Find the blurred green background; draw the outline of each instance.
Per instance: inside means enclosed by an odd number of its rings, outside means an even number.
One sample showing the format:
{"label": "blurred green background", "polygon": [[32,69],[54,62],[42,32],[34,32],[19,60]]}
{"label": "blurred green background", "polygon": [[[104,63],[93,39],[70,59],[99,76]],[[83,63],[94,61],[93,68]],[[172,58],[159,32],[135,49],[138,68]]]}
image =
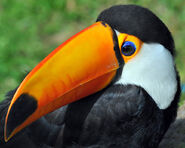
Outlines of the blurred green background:
{"label": "blurred green background", "polygon": [[[161,18],[171,31],[175,40],[177,52],[176,62],[178,70],[179,70],[182,82],[185,83],[185,40],[185,31],[184,27],[185,23],[185,0],[139,0],[141,1],[135,0],[85,0],[0,0],[0,101],[4,98],[5,93],[19,85],[25,74],[38,64],[37,63],[68,38],[94,22],[99,13],[104,9],[116,4],[137,4],[146,7],[150,9]],[[184,94],[181,98],[181,105],[185,97]]]}

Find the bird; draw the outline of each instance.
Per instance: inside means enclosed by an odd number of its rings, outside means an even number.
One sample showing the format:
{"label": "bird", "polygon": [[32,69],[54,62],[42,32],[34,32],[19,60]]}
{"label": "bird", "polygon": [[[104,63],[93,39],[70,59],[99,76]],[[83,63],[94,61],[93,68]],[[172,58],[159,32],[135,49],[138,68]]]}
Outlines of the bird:
{"label": "bird", "polygon": [[95,23],[78,33],[62,44],[53,51],[30,72],[16,89],[11,91],[7,94],[5,99],[0,105],[0,115],[1,119],[0,134],[0,147],[5,148],[12,147],[43,148],[130,148],[156,148],[159,144],[170,125],[176,118],[179,98],[181,93],[180,84],[180,78],[174,62],[175,54],[175,46],[173,38],[168,28],[153,12],[146,8],[136,5],[116,5],[102,11],[98,16]]}

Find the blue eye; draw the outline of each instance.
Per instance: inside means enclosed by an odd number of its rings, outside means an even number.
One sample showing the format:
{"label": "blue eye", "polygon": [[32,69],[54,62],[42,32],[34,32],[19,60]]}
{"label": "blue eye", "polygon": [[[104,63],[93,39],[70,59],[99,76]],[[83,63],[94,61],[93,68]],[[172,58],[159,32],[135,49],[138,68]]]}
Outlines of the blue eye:
{"label": "blue eye", "polygon": [[130,56],[136,51],[136,47],[134,43],[130,41],[125,41],[127,42],[124,42],[121,48],[122,54],[126,56]]}

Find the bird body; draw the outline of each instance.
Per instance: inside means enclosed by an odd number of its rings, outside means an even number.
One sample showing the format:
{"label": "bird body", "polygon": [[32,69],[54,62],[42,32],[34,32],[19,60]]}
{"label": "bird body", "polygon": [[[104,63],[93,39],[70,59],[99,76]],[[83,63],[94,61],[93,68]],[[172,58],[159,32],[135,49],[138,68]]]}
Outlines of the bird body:
{"label": "bird body", "polygon": [[[149,10],[135,5],[121,5],[112,7],[103,11],[98,17],[96,24],[83,31],[61,46],[64,50],[74,42],[79,40],[83,35],[90,33],[89,30],[103,28],[102,32],[107,33],[106,46],[109,41],[109,47],[105,47],[106,50],[102,50],[103,46],[101,46],[101,56],[109,62],[111,60],[112,64],[107,64],[104,60],[104,65],[95,65],[96,70],[88,77],[80,77],[83,81],[76,81],[78,77],[70,75],[65,79],[65,84],[69,78],[71,85],[75,81],[76,88],[63,95],[63,100],[59,96],[59,102],[55,102],[49,106],[49,102],[59,94],[59,88],[55,88],[56,93],[51,93],[50,96],[45,96],[47,99],[46,108],[44,105],[45,101],[43,95],[39,95],[42,90],[42,83],[35,82],[35,78],[41,76],[44,68],[47,68],[47,63],[59,60],[55,57],[60,54],[60,49],[58,49],[50,55],[28,75],[18,89],[9,95],[8,99],[4,100],[1,104],[0,110],[2,119],[1,124],[5,125],[5,137],[1,135],[4,131],[1,128],[0,135],[1,147],[4,148],[18,144],[23,144],[19,147],[26,147],[28,143],[34,148],[50,147],[61,148],[128,148],[156,148],[170,125],[175,120],[180,94],[180,80],[174,62],[174,44],[172,36],[165,25]],[[39,119],[39,117],[59,107],[63,105],[63,107]],[[61,103],[64,99],[69,99],[69,95],[74,100],[70,102]],[[99,54],[100,43],[96,41],[97,50]],[[97,77],[92,76],[96,76],[104,71],[104,74]],[[82,96],[83,99],[77,100],[78,96]],[[40,93],[36,89],[40,85]],[[81,41],[79,45],[76,43],[77,47],[81,47]],[[85,43],[91,44],[90,39]],[[90,94],[86,95],[81,95],[85,92]],[[21,132],[16,135],[15,134],[23,128]],[[91,66],[88,72],[94,68]],[[22,112],[18,108],[24,108]],[[44,113],[42,106],[46,110]],[[3,141],[3,137],[7,142],[7,143]],[[30,123],[33,123],[24,129]],[[26,140],[22,141],[24,136]],[[29,142],[24,143],[27,139]],[[21,117],[21,119],[13,117]],[[85,52],[82,53],[88,56]],[[105,57],[104,52],[107,52]],[[81,73],[76,75],[85,74]],[[52,81],[57,78],[56,76]],[[102,66],[102,69],[98,68]]]}
{"label": "bird body", "polygon": [[[10,147],[20,145],[19,148],[27,146],[34,148],[46,148],[55,147],[57,148],[62,147],[67,148],[80,147],[89,148],[98,147],[102,148],[115,147],[115,148],[122,147],[132,147],[136,148],[145,147],[149,147],[153,148],[157,147],[163,136],[167,130],[170,124],[175,118],[178,99],[178,93],[176,94],[176,98],[166,110],[160,110],[152,99],[145,90],[140,87],[133,85],[128,85],[126,86],[117,84],[108,88],[103,92],[98,93],[64,107],[40,119],[24,130],[20,133],[7,143],[3,142],[2,148],[8,148],[8,144],[9,142]],[[2,145],[3,136],[0,140]],[[13,95],[9,95],[10,99]],[[74,111],[76,116],[73,116]],[[5,109],[7,110],[8,104]]]}

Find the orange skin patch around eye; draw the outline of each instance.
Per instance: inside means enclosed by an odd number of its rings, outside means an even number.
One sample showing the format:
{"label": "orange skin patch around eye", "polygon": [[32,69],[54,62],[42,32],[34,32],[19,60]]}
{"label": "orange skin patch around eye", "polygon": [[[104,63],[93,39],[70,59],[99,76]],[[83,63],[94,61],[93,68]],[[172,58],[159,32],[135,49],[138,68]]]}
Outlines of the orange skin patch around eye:
{"label": "orange skin patch around eye", "polygon": [[140,50],[141,47],[143,43],[140,39],[132,35],[129,35],[124,33],[120,33],[118,36],[119,49],[121,50],[121,46],[122,46],[124,42],[129,41],[133,42],[134,43],[136,47],[136,51],[130,56],[126,56],[122,54],[122,56],[126,64],[130,59],[131,59],[137,55]]}

